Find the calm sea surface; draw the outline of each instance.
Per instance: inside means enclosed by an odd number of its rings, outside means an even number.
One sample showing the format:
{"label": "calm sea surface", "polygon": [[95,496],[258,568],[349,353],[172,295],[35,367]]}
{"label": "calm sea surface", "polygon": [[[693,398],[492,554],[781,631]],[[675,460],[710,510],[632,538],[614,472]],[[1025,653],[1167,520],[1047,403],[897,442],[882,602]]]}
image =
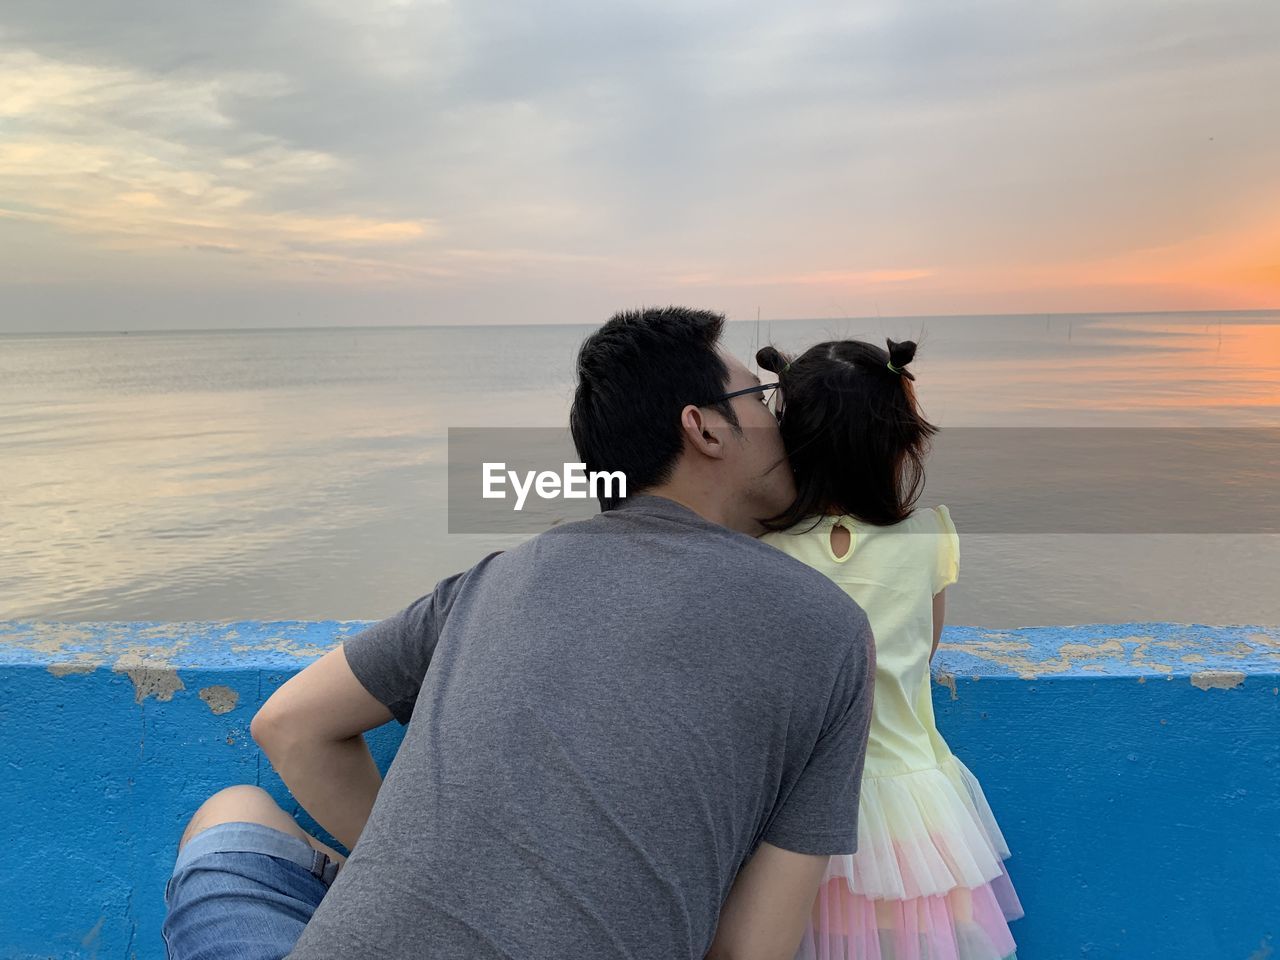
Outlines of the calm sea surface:
{"label": "calm sea surface", "polygon": [[[446,510],[446,432],[449,427],[562,426],[567,415],[575,349],[591,328],[495,326],[0,336],[0,619],[116,620],[380,618],[428,591],[437,580],[523,537],[449,534]],[[909,320],[745,322],[730,324],[727,345],[746,361],[764,341],[794,350],[833,336],[918,338],[917,387],[927,416],[946,427],[1280,427],[1280,312],[1257,313],[915,318]],[[955,515],[962,537],[961,580],[949,593],[949,620],[992,627],[1155,619],[1228,624],[1280,624],[1280,535],[1230,533],[966,533],[965,516]],[[1222,478],[1222,493],[1280,479],[1230,467]]]}

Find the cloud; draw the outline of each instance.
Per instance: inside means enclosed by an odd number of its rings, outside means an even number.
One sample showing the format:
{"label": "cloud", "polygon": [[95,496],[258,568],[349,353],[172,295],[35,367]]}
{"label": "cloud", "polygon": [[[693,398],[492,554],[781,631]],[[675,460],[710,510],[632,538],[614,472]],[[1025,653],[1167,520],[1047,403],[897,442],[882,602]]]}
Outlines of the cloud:
{"label": "cloud", "polygon": [[327,185],[343,174],[344,162],[331,154],[292,147],[266,135],[240,129],[219,107],[226,95],[276,94],[287,86],[281,78],[257,74],[229,74],[210,80],[173,81],[127,69],[63,63],[29,52],[0,53],[0,117],[8,134],[0,144],[0,196],[24,198],[0,208],[0,216],[48,224],[90,238],[103,247],[141,252],[180,248],[232,250],[279,262],[315,260],[311,252],[407,245],[431,234],[431,221],[385,218],[355,213],[311,214],[271,209],[278,191]]}
{"label": "cloud", "polygon": [[[805,311],[832,289],[873,292],[893,303],[971,309],[984,283],[993,304],[1085,263],[1128,263],[1137,251],[1177,248],[1199,236],[1259,238],[1252,215],[1280,160],[1280,126],[1269,121],[1279,77],[1280,6],[1266,0],[1214,5],[1178,0],[941,3],[741,2],[603,4],[564,0],[538,4],[311,0],[175,5],[164,0],[20,0],[0,14],[0,203],[10,236],[20,223],[66,236],[63,257],[90,262],[98,253],[164,251],[169,275],[203,276],[211,250],[235,250],[224,276],[327,279],[435,290],[444,282],[490,296],[489,283],[591,285],[594,296],[661,294],[690,287],[746,303],[768,294]],[[1265,299],[1269,261],[1233,243],[1240,272]],[[516,286],[495,302],[521,301]]]}
{"label": "cloud", "polygon": [[748,287],[772,286],[851,288],[901,283],[932,277],[935,271],[924,269],[882,269],[878,270],[852,271],[831,270],[780,275],[724,277],[713,274],[699,274],[678,276],[673,279],[675,283],[682,286],[695,286]]}

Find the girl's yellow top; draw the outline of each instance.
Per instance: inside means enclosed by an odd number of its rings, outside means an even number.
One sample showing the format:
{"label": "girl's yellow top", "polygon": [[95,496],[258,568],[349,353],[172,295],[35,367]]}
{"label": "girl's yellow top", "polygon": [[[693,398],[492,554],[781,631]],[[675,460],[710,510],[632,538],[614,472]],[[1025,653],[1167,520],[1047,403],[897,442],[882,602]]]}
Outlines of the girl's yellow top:
{"label": "girl's yellow top", "polygon": [[[875,639],[877,661],[873,710],[864,774],[868,779],[937,767],[952,756],[935,726],[930,689],[929,660],[933,636],[932,597],[958,578],[959,540],[946,506],[917,511],[903,522],[889,526],[874,526],[847,516],[810,517],[786,531],[767,534],[763,540],[823,573],[845,590],[866,611]],[[842,556],[836,556],[831,543],[832,528],[843,525],[850,533],[850,549]]]}
{"label": "girl's yellow top", "polygon": [[[849,517],[814,517],[765,540],[828,576],[865,609],[875,640],[877,663],[871,725],[859,801],[857,853],[830,858],[797,960],[828,960],[857,956],[956,956],[957,944],[968,945],[958,956],[993,960],[1016,955],[1007,922],[1023,913],[1003,865],[1010,852],[976,778],[950,751],[936,729],[931,697],[929,660],[933,638],[932,597],[957,579],[960,543],[946,507],[918,511],[898,524],[880,528]],[[834,526],[847,527],[852,543],[844,556],[834,554],[830,537]]]}

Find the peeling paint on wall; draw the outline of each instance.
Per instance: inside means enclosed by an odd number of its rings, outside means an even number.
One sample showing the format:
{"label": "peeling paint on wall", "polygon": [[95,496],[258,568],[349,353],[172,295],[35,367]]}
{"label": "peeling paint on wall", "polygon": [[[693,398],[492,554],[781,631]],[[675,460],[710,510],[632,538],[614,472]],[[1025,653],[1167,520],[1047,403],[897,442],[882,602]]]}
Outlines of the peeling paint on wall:
{"label": "peeling paint on wall", "polygon": [[97,664],[93,662],[70,662],[64,663],[52,664],[47,667],[48,672],[56,677],[61,677],[73,674],[84,674],[91,673],[97,668]]}
{"label": "peeling paint on wall", "polygon": [[984,635],[985,640],[971,641],[962,646],[946,643],[940,643],[939,650],[950,649],[959,650],[981,659],[1000,664],[1007,667],[1025,679],[1034,679],[1048,664],[1032,661],[1026,654],[1033,649],[1030,643],[1023,641],[1001,639],[1003,635]]}
{"label": "peeling paint on wall", "polygon": [[148,696],[153,696],[160,701],[170,701],[176,692],[186,688],[176,670],[163,658],[156,658],[130,653],[120,657],[112,668],[114,672],[127,674],[133,683],[135,690],[135,702],[141,704]]}
{"label": "peeling paint on wall", "polygon": [[[1069,642],[1061,644],[1058,648],[1059,655],[1070,661],[1082,659],[1097,659],[1102,658],[1119,659],[1125,657],[1126,649],[1123,642],[1119,639],[1109,639],[1099,643],[1092,644]],[[1148,640],[1151,638],[1141,638],[1140,643]]]}
{"label": "peeling paint on wall", "polygon": [[59,653],[66,646],[93,642],[98,639],[94,632],[82,625],[55,623],[36,623],[29,626],[25,639],[26,645],[35,650],[47,653]]}
{"label": "peeling paint on wall", "polygon": [[957,685],[955,674],[945,671],[939,671],[935,676],[935,680],[939,685],[947,688],[950,692],[950,696],[952,700],[958,700]]}
{"label": "peeling paint on wall", "polygon": [[1107,634],[1096,629],[1086,642],[1077,638],[1086,628],[1028,628],[1022,635],[1057,634],[1061,641],[1029,643],[1016,632],[983,632],[969,628],[954,628],[940,647],[950,669],[955,654],[996,666],[1021,679],[1032,680],[1050,676],[1089,674],[1122,675],[1136,673],[1150,677],[1186,677],[1198,668],[1234,669],[1239,662],[1241,672],[1252,673],[1259,662],[1280,661],[1280,636],[1263,632],[1237,633],[1234,642],[1207,644],[1203,627],[1187,627],[1185,634],[1171,637],[1160,633]]}
{"label": "peeling paint on wall", "polygon": [[1245,673],[1237,671],[1210,671],[1195,672],[1190,679],[1192,685],[1202,690],[1219,689],[1223,690],[1232,689],[1243,684],[1245,680]]}
{"label": "peeling paint on wall", "polygon": [[273,637],[265,644],[232,644],[231,651],[238,653],[249,653],[260,652],[265,646],[282,653],[304,659],[314,660],[336,648],[337,644],[330,646],[304,645],[278,637]]}
{"label": "peeling paint on wall", "polygon": [[200,689],[199,696],[209,707],[212,713],[216,715],[224,714],[233,710],[238,702],[239,696],[238,692],[226,686],[216,685]]}

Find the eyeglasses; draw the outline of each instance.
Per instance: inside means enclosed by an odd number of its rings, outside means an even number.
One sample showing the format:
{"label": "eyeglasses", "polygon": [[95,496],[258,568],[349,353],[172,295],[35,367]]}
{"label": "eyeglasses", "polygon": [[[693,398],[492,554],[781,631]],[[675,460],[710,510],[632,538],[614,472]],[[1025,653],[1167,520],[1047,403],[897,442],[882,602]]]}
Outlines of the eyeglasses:
{"label": "eyeglasses", "polygon": [[782,411],[778,405],[778,382],[754,385],[750,387],[727,393],[711,399],[700,406],[709,406],[741,396],[759,392],[761,396],[761,402],[779,419]]}

